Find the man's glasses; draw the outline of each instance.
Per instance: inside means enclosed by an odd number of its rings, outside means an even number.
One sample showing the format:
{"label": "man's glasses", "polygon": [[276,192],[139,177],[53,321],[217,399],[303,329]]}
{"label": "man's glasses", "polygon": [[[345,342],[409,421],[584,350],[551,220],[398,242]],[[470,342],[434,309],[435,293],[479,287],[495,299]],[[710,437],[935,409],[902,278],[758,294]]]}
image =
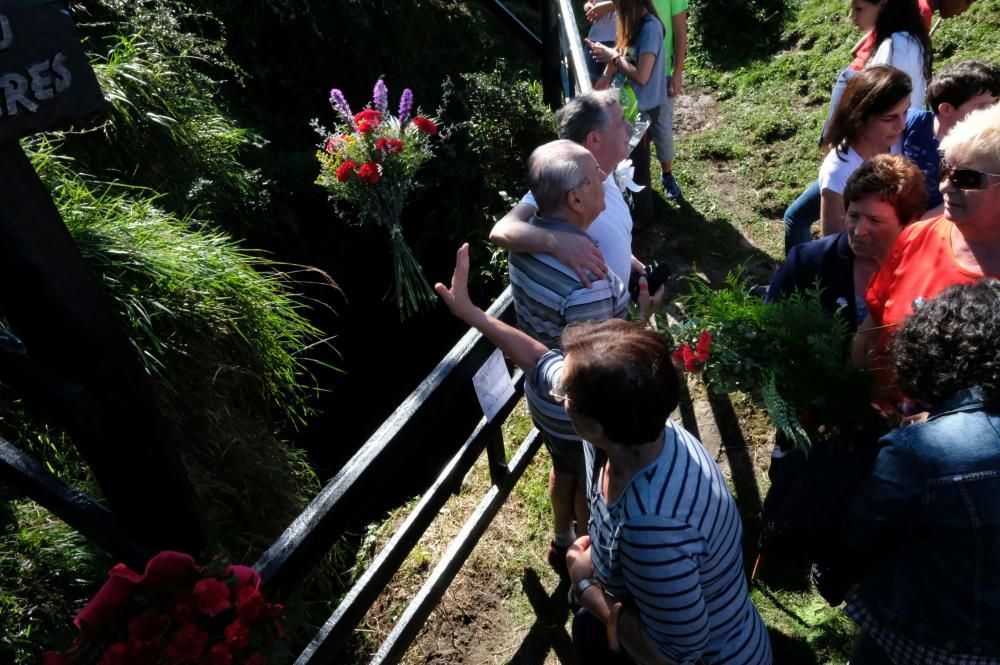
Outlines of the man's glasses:
{"label": "man's glasses", "polygon": [[560,405],[565,406],[568,397],[565,392],[561,384],[557,384],[550,389],[549,394],[553,402]]}
{"label": "man's glasses", "polygon": [[946,178],[957,188],[963,190],[981,190],[989,188],[999,183],[990,184],[990,177],[1000,177],[1000,174],[983,172],[971,169],[957,169],[951,165],[945,159],[941,159],[939,168],[940,180],[943,182]]}

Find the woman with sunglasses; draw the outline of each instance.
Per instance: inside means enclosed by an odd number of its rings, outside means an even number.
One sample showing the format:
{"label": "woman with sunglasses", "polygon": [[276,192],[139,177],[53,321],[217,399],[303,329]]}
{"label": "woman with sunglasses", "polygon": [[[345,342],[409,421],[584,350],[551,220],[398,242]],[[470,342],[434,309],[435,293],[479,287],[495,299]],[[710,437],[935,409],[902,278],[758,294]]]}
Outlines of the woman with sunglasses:
{"label": "woman with sunglasses", "polygon": [[[857,366],[885,365],[882,353],[888,336],[923,302],[932,299],[950,285],[972,283],[986,276],[1000,277],[1000,105],[971,113],[956,125],[940,144],[944,155],[940,169],[940,187],[944,200],[943,215],[910,226],[904,230],[867,290],[868,317],[860,326],[854,344],[854,361]],[[883,382],[891,378],[883,371],[880,376]]]}
{"label": "woman with sunglasses", "polygon": [[662,335],[622,320],[581,323],[565,328],[561,349],[550,350],[524,333],[486,314],[469,300],[467,285],[469,265],[467,243],[459,249],[450,289],[439,282],[434,288],[454,315],[481,332],[521,367],[536,393],[550,394],[562,402],[591,459],[596,446],[607,454],[607,461],[590,486],[591,514],[588,533],[571,547],[567,557],[574,601],[581,607],[574,619],[573,638],[580,665],[687,663],[725,663],[733,665],[765,665],[772,662],[766,626],[751,602],[742,560],[740,512],[716,463],[695,438],[668,418],[678,401],[679,385],[669,343]]}

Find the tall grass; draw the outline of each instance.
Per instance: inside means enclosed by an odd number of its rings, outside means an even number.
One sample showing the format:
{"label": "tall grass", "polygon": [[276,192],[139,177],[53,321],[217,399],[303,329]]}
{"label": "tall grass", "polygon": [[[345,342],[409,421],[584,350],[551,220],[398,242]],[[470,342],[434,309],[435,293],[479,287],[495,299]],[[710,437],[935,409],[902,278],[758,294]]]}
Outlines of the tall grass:
{"label": "tall grass", "polygon": [[221,32],[221,27],[210,15],[194,13],[183,4],[169,0],[142,0],[131,4],[110,0],[90,0],[81,7],[82,30],[87,37],[92,65],[111,109],[105,123],[96,130],[67,137],[63,150],[77,158],[83,169],[100,177],[150,187],[163,195],[159,205],[181,214],[195,213],[241,235],[259,219],[268,202],[267,186],[258,170],[247,167],[243,160],[266,143],[258,134],[240,126],[220,101],[220,89],[227,79],[241,80],[242,72],[225,56],[223,39],[201,36]]}
{"label": "tall grass", "polygon": [[[293,291],[295,282],[264,257],[243,249],[223,234],[161,210],[155,192],[98,182],[76,173],[72,160],[57,157],[52,146],[40,139],[27,148],[85,259],[113,300],[150,375],[162,410],[190,443],[178,452],[195,488],[196,504],[209,530],[210,552],[249,564],[299,512],[321,486],[302,452],[280,438],[310,416],[309,395],[318,388],[309,375],[306,353],[310,345],[324,342],[321,333],[304,317],[305,301]],[[42,509],[28,502],[4,501],[8,518],[0,530],[0,662],[31,662],[41,648],[58,644],[73,614],[107,569],[108,559]],[[0,432],[43,460],[52,472],[97,497],[99,490],[65,434],[27,416],[9,394],[0,399]],[[317,578],[317,587],[329,589],[329,575]],[[73,584],[53,584],[53,580],[72,580]]]}

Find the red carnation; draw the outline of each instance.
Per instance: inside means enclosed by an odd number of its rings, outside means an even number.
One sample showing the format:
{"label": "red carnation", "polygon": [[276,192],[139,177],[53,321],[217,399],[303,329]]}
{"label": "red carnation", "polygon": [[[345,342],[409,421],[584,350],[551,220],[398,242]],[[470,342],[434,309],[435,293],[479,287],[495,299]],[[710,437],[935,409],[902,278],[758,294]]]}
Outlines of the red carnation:
{"label": "red carnation", "polygon": [[382,119],[382,114],[378,110],[372,109],[365,109],[354,115],[354,120],[356,124],[366,121],[373,124],[376,128],[381,123]]}
{"label": "red carnation", "polygon": [[230,607],[230,590],[227,585],[213,578],[205,578],[196,583],[193,590],[198,608],[205,614],[213,617],[224,611]]}
{"label": "red carnation", "polygon": [[693,373],[697,373],[699,370],[698,364],[697,366],[694,352],[688,344],[684,344],[680,349],[686,371]]}
{"label": "red carnation", "polygon": [[680,347],[679,347],[673,351],[671,355],[671,358],[674,364],[679,366],[683,365],[683,356],[682,351]]}
{"label": "red carnation", "polygon": [[127,644],[119,642],[108,646],[97,662],[97,665],[126,665],[130,655]]}
{"label": "red carnation", "polygon": [[138,641],[143,642],[155,640],[161,636],[168,625],[169,619],[165,616],[156,614],[152,612],[146,612],[133,619],[128,622],[127,631],[129,642]]}
{"label": "red carnation", "polygon": [[179,593],[171,603],[167,611],[171,617],[180,622],[187,622],[194,621],[198,615],[195,596],[191,591],[185,591]]}
{"label": "red carnation", "polygon": [[438,127],[434,120],[431,119],[424,116],[415,116],[412,121],[418,130],[432,135],[438,133]]}
{"label": "red carnation", "polygon": [[225,644],[218,643],[213,645],[200,661],[200,665],[231,665],[232,661],[232,655]]}
{"label": "red carnation", "polygon": [[200,631],[194,624],[185,623],[174,635],[166,650],[166,655],[174,664],[196,663],[203,653],[209,637],[207,633]]}
{"label": "red carnation", "polygon": [[224,633],[227,645],[235,651],[241,651],[246,648],[249,642],[249,630],[248,626],[238,619],[231,623],[225,628]]}
{"label": "red carnation", "polygon": [[345,160],[336,171],[335,177],[340,183],[347,182],[351,175],[356,170],[356,164],[350,160]]}
{"label": "red carnation", "polygon": [[255,621],[259,616],[264,605],[264,600],[258,589],[248,586],[239,589],[237,592],[236,605],[237,603],[237,613],[241,620],[249,622]]}
{"label": "red carnation", "polygon": [[367,162],[360,167],[358,171],[358,175],[361,180],[373,185],[377,184],[380,178],[380,174],[377,165],[371,162]]}
{"label": "red carnation", "polygon": [[388,150],[388,139],[384,137],[380,137],[382,138],[377,139],[375,143],[375,148],[380,151],[385,152]]}
{"label": "red carnation", "polygon": [[700,364],[705,364],[709,358],[709,350],[713,341],[711,334],[708,330],[704,330],[700,335],[696,346],[695,355]]}
{"label": "red carnation", "polygon": [[401,153],[404,147],[404,143],[402,140],[394,138],[389,138],[388,141],[389,148],[389,152],[394,153]]}

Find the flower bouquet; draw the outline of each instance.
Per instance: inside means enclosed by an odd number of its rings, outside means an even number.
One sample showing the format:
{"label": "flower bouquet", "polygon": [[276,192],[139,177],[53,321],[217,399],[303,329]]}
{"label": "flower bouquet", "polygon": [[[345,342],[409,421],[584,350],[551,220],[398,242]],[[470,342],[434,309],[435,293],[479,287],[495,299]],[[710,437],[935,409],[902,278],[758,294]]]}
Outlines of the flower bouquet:
{"label": "flower bouquet", "polygon": [[752,294],[746,280],[730,273],[725,288],[715,290],[699,280],[691,279],[692,291],[682,302],[685,318],[669,329],[676,346],[673,358],[676,364],[689,373],[700,373],[708,388],[718,393],[747,392],[762,402],[774,426],[792,442],[806,450],[815,443],[835,439],[850,443],[857,434],[880,426],[878,414],[870,407],[872,380],[870,373],[854,369],[848,361],[852,333],[840,317],[832,317],[823,310],[816,290],[790,296],[776,303],[766,303]]}
{"label": "flower bouquet", "polygon": [[360,223],[378,223],[388,231],[393,254],[396,298],[403,319],[413,315],[422,307],[435,302],[435,295],[420,266],[403,236],[401,225],[401,211],[408,195],[416,186],[415,173],[433,156],[431,141],[439,129],[435,119],[422,115],[411,116],[413,97],[409,89],[403,90],[396,117],[389,112],[388,90],[381,78],[375,84],[372,103],[355,115],[340,89],[331,90],[330,101],[340,120],[333,132],[321,131],[325,139],[317,155],[321,167],[317,183],[324,187],[336,201],[349,203],[356,209]]}
{"label": "flower bouquet", "polygon": [[284,640],[283,606],[265,601],[259,590],[260,578],[251,567],[216,563],[202,568],[187,554],[165,551],[153,556],[142,575],[120,563],[112,568],[103,586],[73,620],[81,633],[70,648],[63,653],[49,652],[43,656],[42,665],[263,665],[290,661],[291,654]]}

